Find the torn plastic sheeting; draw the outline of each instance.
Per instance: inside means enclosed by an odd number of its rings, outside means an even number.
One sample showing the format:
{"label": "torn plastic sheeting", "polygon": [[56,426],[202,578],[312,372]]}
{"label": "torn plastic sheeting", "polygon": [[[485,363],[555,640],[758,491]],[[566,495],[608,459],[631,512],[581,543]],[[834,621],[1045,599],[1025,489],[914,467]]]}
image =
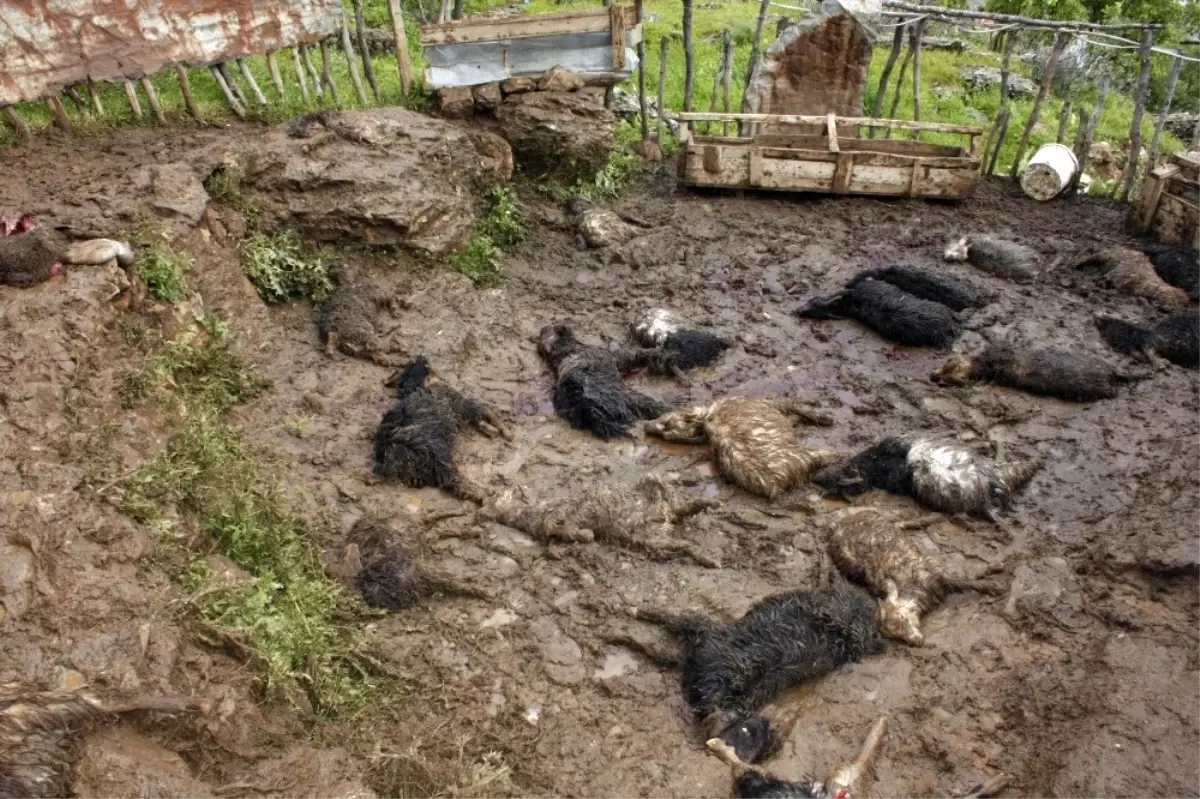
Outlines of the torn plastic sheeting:
{"label": "torn plastic sheeting", "polygon": [[200,66],[257,54],[287,46],[318,41],[339,31],[343,12],[338,0],[158,0],[152,3],[136,3],[125,0],[0,0],[0,105],[40,99],[87,80],[121,81],[153,74],[175,62]]}
{"label": "torn plastic sheeting", "polygon": [[[610,34],[606,32],[558,35],[501,41],[427,46],[424,51],[428,64],[427,83],[433,88],[479,85],[524,75],[543,73],[557,66],[575,73],[601,73],[617,71],[613,63]],[[625,66],[619,72],[632,72],[637,66],[637,56],[631,47],[625,47]]]}

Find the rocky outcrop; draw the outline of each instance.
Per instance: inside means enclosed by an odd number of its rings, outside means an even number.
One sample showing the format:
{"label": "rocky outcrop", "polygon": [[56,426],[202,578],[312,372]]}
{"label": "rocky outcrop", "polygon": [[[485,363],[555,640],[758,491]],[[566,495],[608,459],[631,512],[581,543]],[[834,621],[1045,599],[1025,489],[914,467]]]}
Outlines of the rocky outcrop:
{"label": "rocky outcrop", "polygon": [[466,243],[475,215],[475,192],[512,177],[512,153],[501,138],[481,130],[466,130],[439,119],[397,108],[368,111],[326,112],[304,116],[265,132],[261,139],[243,144],[243,152],[227,154],[245,166],[245,194],[261,208],[264,225],[269,229],[289,229],[316,241],[355,241],[373,245],[401,245],[443,255]]}
{"label": "rocky outcrop", "polygon": [[[999,85],[1001,81],[1001,72],[999,68],[979,66],[965,66],[959,68],[968,91],[983,91]],[[1016,73],[1010,72],[1007,93],[1010,98],[1032,98],[1037,90],[1037,86],[1030,80]]]}
{"label": "rocky outcrop", "polygon": [[511,146],[516,160],[522,171],[535,175],[552,175],[565,179],[583,178],[589,179],[605,166],[614,146],[613,135],[614,115],[603,107],[603,89],[583,89],[569,92],[551,91],[536,91],[508,95],[495,111],[500,133]]}

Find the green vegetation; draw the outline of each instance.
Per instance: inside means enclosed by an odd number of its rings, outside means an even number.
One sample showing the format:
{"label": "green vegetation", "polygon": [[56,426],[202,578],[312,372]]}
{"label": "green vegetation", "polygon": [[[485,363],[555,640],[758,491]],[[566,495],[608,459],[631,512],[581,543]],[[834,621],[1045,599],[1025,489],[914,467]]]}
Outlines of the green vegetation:
{"label": "green vegetation", "polygon": [[231,160],[215,169],[204,183],[205,189],[213,200],[241,212],[249,225],[253,226],[257,221],[260,211],[258,204],[245,195],[244,189],[246,178],[244,167],[236,160]]}
{"label": "green vegetation", "polygon": [[[125,380],[122,396],[127,405],[152,395],[173,411],[175,426],[163,451],[120,481],[122,507],[131,517],[157,530],[170,570],[187,593],[187,606],[199,616],[201,631],[216,643],[237,652],[260,673],[266,697],[309,706],[317,714],[329,717],[360,708],[377,695],[383,676],[366,652],[358,623],[368,611],[325,576],[315,541],[322,529],[289,499],[271,465],[250,451],[235,428],[222,418],[225,411],[258,395],[267,385],[236,352],[227,323],[212,315],[199,318],[197,335],[166,342],[152,335],[124,335],[145,353],[143,364]],[[208,561],[194,552],[216,550],[247,573],[239,577],[213,573]],[[210,546],[184,540],[180,518],[191,519]]]}
{"label": "green vegetation", "polygon": [[517,208],[514,195],[511,189],[498,186],[492,188],[488,195],[488,212],[475,223],[467,246],[449,256],[450,265],[468,277],[477,285],[492,285],[500,279],[503,250],[513,248],[525,238],[527,231],[527,224]]}
{"label": "green vegetation", "polygon": [[183,299],[187,291],[186,276],[192,265],[190,257],[175,251],[170,245],[168,235],[145,228],[131,237],[136,251],[135,273],[144,280],[151,295],[165,302],[176,303]]}
{"label": "green vegetation", "polygon": [[276,303],[296,299],[319,301],[327,298],[333,286],[328,270],[333,257],[329,252],[315,250],[294,233],[286,232],[271,235],[256,232],[249,235],[242,245],[244,267],[248,277],[264,301]]}

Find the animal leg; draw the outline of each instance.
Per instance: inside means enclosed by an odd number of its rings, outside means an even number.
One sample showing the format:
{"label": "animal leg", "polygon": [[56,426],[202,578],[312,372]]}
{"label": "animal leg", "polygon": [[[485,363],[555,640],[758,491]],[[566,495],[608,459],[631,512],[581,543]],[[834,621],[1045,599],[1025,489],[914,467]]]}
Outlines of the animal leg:
{"label": "animal leg", "polygon": [[781,398],[773,401],[774,406],[783,413],[794,416],[809,425],[830,427],[834,424],[833,415],[791,398]]}
{"label": "animal leg", "polygon": [[731,746],[719,737],[715,737],[706,741],[706,749],[720,760],[731,767],[735,779],[739,778],[748,771],[759,771],[741,760]]}
{"label": "animal leg", "polygon": [[602,632],[599,637],[606,643],[613,645],[626,647],[640,652],[648,658],[658,664],[665,667],[678,667],[683,663],[684,655],[680,648],[674,644],[648,640],[625,633],[606,633]]}
{"label": "animal leg", "polygon": [[626,390],[626,396],[630,410],[636,418],[647,420],[655,419],[664,414],[669,410],[666,404],[654,398],[636,391]]}
{"label": "animal leg", "polygon": [[469,585],[453,577],[426,569],[422,569],[422,575],[428,587],[433,591],[439,591],[448,595],[489,600],[493,600],[494,596],[489,592]]}
{"label": "animal leg", "polygon": [[1007,788],[1011,781],[1011,777],[1006,774],[1001,774],[991,778],[984,782],[976,785],[962,795],[962,799],[985,799],[995,796]]}
{"label": "animal leg", "polygon": [[498,414],[486,406],[479,405],[479,419],[474,426],[483,434],[489,437],[493,437],[497,435],[510,442],[513,437],[512,432],[508,425],[501,421]]}
{"label": "animal leg", "polygon": [[681,500],[672,500],[668,502],[668,519],[672,524],[676,524],[692,516],[721,506],[720,500],[714,497],[699,497]]}
{"label": "animal leg", "polygon": [[66,248],[63,260],[67,263],[79,265],[100,265],[114,259],[122,266],[131,266],[136,258],[132,249],[127,243],[108,239],[92,239],[71,244]]}
{"label": "animal leg", "polygon": [[852,761],[835,768],[825,780],[826,787],[830,795],[835,796],[841,795],[840,789],[844,789],[852,796],[858,782],[871,771],[885,732],[887,718],[883,716],[876,721],[868,735],[858,756]]}

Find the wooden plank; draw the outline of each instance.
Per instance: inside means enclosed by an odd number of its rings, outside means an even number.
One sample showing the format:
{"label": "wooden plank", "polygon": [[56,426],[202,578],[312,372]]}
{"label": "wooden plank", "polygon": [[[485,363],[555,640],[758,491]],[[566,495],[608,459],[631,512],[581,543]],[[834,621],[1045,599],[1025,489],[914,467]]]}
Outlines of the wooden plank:
{"label": "wooden plank", "polygon": [[1167,176],[1161,173],[1160,169],[1145,178],[1139,203],[1131,209],[1130,226],[1135,233],[1144,233],[1148,231],[1163,194]]}
{"label": "wooden plank", "polygon": [[749,152],[749,183],[753,186],[759,186],[762,184],[763,172],[763,158],[761,150],[753,146]]}
{"label": "wooden plank", "polygon": [[848,192],[855,164],[855,156],[851,153],[840,153],[836,163],[835,173],[833,179],[833,190],[837,192]]}
{"label": "wooden plank", "polygon": [[[952,124],[863,117],[846,117],[836,116],[835,121],[838,126],[864,126],[895,129],[976,135],[982,135],[981,127]],[[718,112],[680,112],[672,116],[678,121],[744,121],[775,124],[804,124],[821,126],[827,124],[827,116],[754,114],[740,113],[726,114]]]}
{"label": "wooden plank", "polygon": [[921,174],[923,167],[923,161],[920,159],[914,159],[911,168],[910,183],[908,189],[908,196],[913,197],[917,197],[921,184]]}
{"label": "wooden plank", "polygon": [[625,44],[624,27],[622,23],[622,15],[617,6],[613,5],[609,7],[610,16],[612,57],[612,67],[615,72],[625,69]]}
{"label": "wooden plank", "polygon": [[837,130],[836,115],[830,112],[826,118],[826,132],[828,143],[828,148],[830,152],[836,153],[840,152],[839,147]]}
{"label": "wooden plank", "polygon": [[466,20],[429,24],[421,27],[419,41],[424,46],[443,44],[479,42],[562,34],[611,31],[613,19],[619,19],[621,28],[632,28],[636,23],[636,12],[634,6],[614,6],[606,8],[532,15],[524,14],[500,20]]}

